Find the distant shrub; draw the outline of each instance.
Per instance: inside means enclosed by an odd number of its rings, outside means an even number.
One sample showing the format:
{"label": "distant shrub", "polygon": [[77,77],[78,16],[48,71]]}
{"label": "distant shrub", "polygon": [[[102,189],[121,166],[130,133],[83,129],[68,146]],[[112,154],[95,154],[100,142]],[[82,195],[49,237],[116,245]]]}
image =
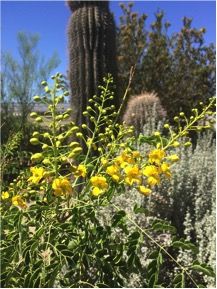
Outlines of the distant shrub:
{"label": "distant shrub", "polygon": [[127,107],[123,117],[123,121],[128,125],[133,125],[134,127],[137,132],[142,132],[144,126],[153,115],[154,112],[155,114],[155,119],[158,123],[158,121],[166,116],[166,112],[163,108],[161,104],[160,100],[154,92],[148,93],[149,92],[145,92],[140,95],[134,96],[130,99],[127,105]]}

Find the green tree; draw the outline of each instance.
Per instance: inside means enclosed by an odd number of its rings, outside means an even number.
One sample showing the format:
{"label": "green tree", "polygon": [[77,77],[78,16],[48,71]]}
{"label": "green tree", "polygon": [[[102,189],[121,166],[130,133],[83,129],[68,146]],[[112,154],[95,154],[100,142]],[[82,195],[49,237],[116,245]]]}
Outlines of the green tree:
{"label": "green tree", "polygon": [[[8,121],[7,115],[12,102],[19,106],[20,112],[20,123],[21,129],[25,131],[25,129],[27,122],[27,117],[32,107],[32,99],[34,95],[40,93],[40,87],[39,85],[41,81],[48,78],[52,70],[58,66],[60,62],[56,52],[46,61],[40,55],[38,50],[39,36],[38,34],[27,34],[23,32],[19,32],[17,35],[19,60],[14,57],[14,56],[7,52],[3,53],[2,58],[1,85],[2,109],[7,108],[7,111],[3,112],[3,127],[5,131],[8,131],[9,122]],[[10,110],[10,118],[12,112]]]}
{"label": "green tree", "polygon": [[123,13],[120,19],[121,24],[118,33],[118,59],[119,77],[122,83],[122,88],[127,86],[128,73],[133,64],[136,68],[136,74],[131,89],[131,95],[141,94],[144,91],[157,93],[160,99],[162,104],[166,110],[170,119],[182,109],[186,114],[190,114],[192,106],[200,100],[204,101],[215,94],[215,48],[213,44],[207,45],[204,40],[205,28],[197,29],[192,27],[192,19],[185,17],[183,19],[183,26],[180,31],[171,35],[169,32],[170,23],[164,19],[164,11],[155,12],[155,19],[148,30],[145,25],[147,16],[145,14],[139,15],[132,11],[133,4],[129,3],[127,7],[123,4],[121,5]]}

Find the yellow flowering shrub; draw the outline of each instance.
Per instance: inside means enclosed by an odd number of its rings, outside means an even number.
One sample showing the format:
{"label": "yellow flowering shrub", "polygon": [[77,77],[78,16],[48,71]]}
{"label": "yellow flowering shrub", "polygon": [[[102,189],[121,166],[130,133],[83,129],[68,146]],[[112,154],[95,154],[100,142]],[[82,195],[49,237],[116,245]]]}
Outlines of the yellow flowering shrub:
{"label": "yellow flowering shrub", "polygon": [[[58,113],[58,105],[68,93],[65,89],[62,75],[58,73],[52,77],[54,84],[50,88],[46,82],[42,82],[46,95],[34,99],[47,105],[47,112],[41,116],[34,112],[31,117],[42,124],[46,132],[35,131],[30,140],[31,144],[41,146],[41,150],[31,155],[31,168],[27,169],[3,191],[1,195],[3,220],[2,225],[3,270],[2,277],[4,287],[24,287],[29,288],[52,287],[125,287],[131,273],[136,272],[142,276],[147,272],[144,282],[148,286],[158,287],[181,286],[186,280],[197,287],[197,271],[213,275],[212,269],[203,264],[193,263],[190,268],[183,267],[176,258],[169,253],[169,247],[165,247],[155,240],[156,233],[170,233],[175,238],[170,247],[196,250],[195,245],[185,240],[178,240],[173,227],[168,223],[160,221],[147,230],[135,223],[126,212],[113,204],[112,197],[117,194],[125,194],[129,189],[145,198],[149,197],[163,179],[169,181],[173,176],[173,165],[179,160],[179,156],[173,153],[172,149],[178,145],[178,140],[182,137],[186,138],[185,146],[189,145],[188,131],[207,128],[207,125],[197,126],[198,120],[204,119],[214,105],[214,99],[211,99],[208,105],[199,110],[193,110],[194,116],[188,120],[183,114],[176,118],[178,126],[174,129],[167,124],[165,128],[168,133],[164,136],[159,131],[150,136],[140,135],[136,137],[132,128],[118,122],[122,106],[116,112],[114,107],[109,105],[109,100],[114,97],[110,89],[113,80],[110,76],[104,80],[104,86],[100,86],[101,93],[88,100],[90,104],[83,113],[94,125],[94,130],[83,123],[80,128],[70,121],[65,122],[70,116],[70,108],[62,113]],[[138,254],[145,237],[155,246],[147,268],[143,268]],[[177,267],[177,275],[166,284],[161,284],[159,278],[160,269],[165,270],[168,257]],[[109,206],[114,215],[107,224],[98,218],[98,213],[103,206]],[[136,214],[142,212],[142,208],[138,208],[132,198],[132,207]],[[149,144],[148,152],[141,149],[144,143]],[[120,230],[120,235],[116,229]]]}

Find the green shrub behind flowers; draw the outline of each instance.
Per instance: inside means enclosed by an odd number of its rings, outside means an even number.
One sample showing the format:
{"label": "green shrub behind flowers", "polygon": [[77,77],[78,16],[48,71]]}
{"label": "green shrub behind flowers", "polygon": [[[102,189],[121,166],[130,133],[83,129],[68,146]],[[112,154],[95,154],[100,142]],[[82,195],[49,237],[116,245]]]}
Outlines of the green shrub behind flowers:
{"label": "green shrub behind flowers", "polygon": [[[37,95],[34,100],[47,105],[47,111],[42,117],[33,112],[31,117],[48,128],[47,132],[41,134],[35,130],[30,141],[32,145],[41,145],[41,151],[32,155],[31,159],[32,165],[24,171],[1,194],[2,204],[2,274],[1,281],[3,287],[121,287],[126,286],[131,273],[140,274],[144,279],[143,287],[186,287],[199,287],[203,285],[203,275],[214,276],[212,268],[195,260],[187,268],[180,265],[175,256],[178,249],[189,250],[196,254],[197,250],[195,245],[176,236],[176,229],[167,222],[156,220],[148,229],[140,227],[125,211],[113,203],[113,195],[125,194],[131,189],[147,198],[164,179],[169,180],[173,177],[172,168],[180,157],[173,153],[173,148],[180,145],[179,138],[186,137],[185,147],[192,145],[188,137],[189,130],[209,128],[210,124],[200,126],[196,124],[211,113],[215,100],[211,98],[208,105],[202,107],[201,110],[193,109],[191,118],[187,119],[183,113],[176,117],[177,129],[173,129],[168,123],[164,126],[168,133],[166,137],[157,132],[150,136],[141,135],[135,138],[133,128],[117,122],[121,107],[117,113],[113,106],[108,106],[110,100],[114,97],[110,89],[112,82],[111,76],[104,80],[104,85],[100,87],[101,94],[89,99],[89,105],[83,113],[93,124],[94,129],[87,127],[85,123],[79,128],[72,122],[64,124],[70,116],[70,109],[61,114],[57,112],[57,106],[68,93],[64,88],[61,73],[52,77],[54,84],[50,88],[46,82],[42,82],[46,94],[42,97]],[[153,251],[148,257],[149,261],[145,267],[142,265],[140,248],[146,239],[153,245]],[[168,267],[167,271],[173,268],[167,265],[168,260],[178,268],[176,276],[166,281],[159,280],[159,272]],[[99,217],[100,210],[106,207],[111,208],[112,216],[106,223]],[[171,243],[166,245],[157,240],[156,235],[168,232],[172,235]],[[137,206],[132,198],[132,207],[135,214],[145,214],[145,209]],[[143,147],[144,143],[149,145],[147,151],[134,148]]]}

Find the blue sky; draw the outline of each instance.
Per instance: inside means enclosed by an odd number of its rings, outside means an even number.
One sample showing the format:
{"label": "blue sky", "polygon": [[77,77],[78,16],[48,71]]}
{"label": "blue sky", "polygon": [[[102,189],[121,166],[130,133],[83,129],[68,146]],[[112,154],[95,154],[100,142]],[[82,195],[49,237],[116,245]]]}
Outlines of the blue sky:
{"label": "blue sky", "polygon": [[[68,64],[67,41],[67,24],[71,13],[64,1],[11,1],[1,1],[1,33],[2,51],[9,51],[17,58],[17,46],[16,35],[18,31],[22,31],[34,33],[39,33],[40,37],[39,49],[41,54],[46,57],[51,56],[54,51],[57,51],[62,63],[56,70],[65,73]],[[182,26],[182,18],[185,16],[193,18],[193,27],[200,28],[205,27],[207,31],[205,38],[207,44],[212,42],[216,43],[216,24],[215,20],[216,14],[215,1],[156,1],[134,1],[135,5],[133,10],[140,13],[144,13],[148,14],[147,27],[154,21],[154,13],[160,9],[164,10],[166,15],[165,19],[169,21],[172,25],[169,31],[174,32],[179,31]],[[129,1],[110,1],[110,9],[114,14],[117,26],[119,22],[119,18],[122,13],[119,4]]]}

